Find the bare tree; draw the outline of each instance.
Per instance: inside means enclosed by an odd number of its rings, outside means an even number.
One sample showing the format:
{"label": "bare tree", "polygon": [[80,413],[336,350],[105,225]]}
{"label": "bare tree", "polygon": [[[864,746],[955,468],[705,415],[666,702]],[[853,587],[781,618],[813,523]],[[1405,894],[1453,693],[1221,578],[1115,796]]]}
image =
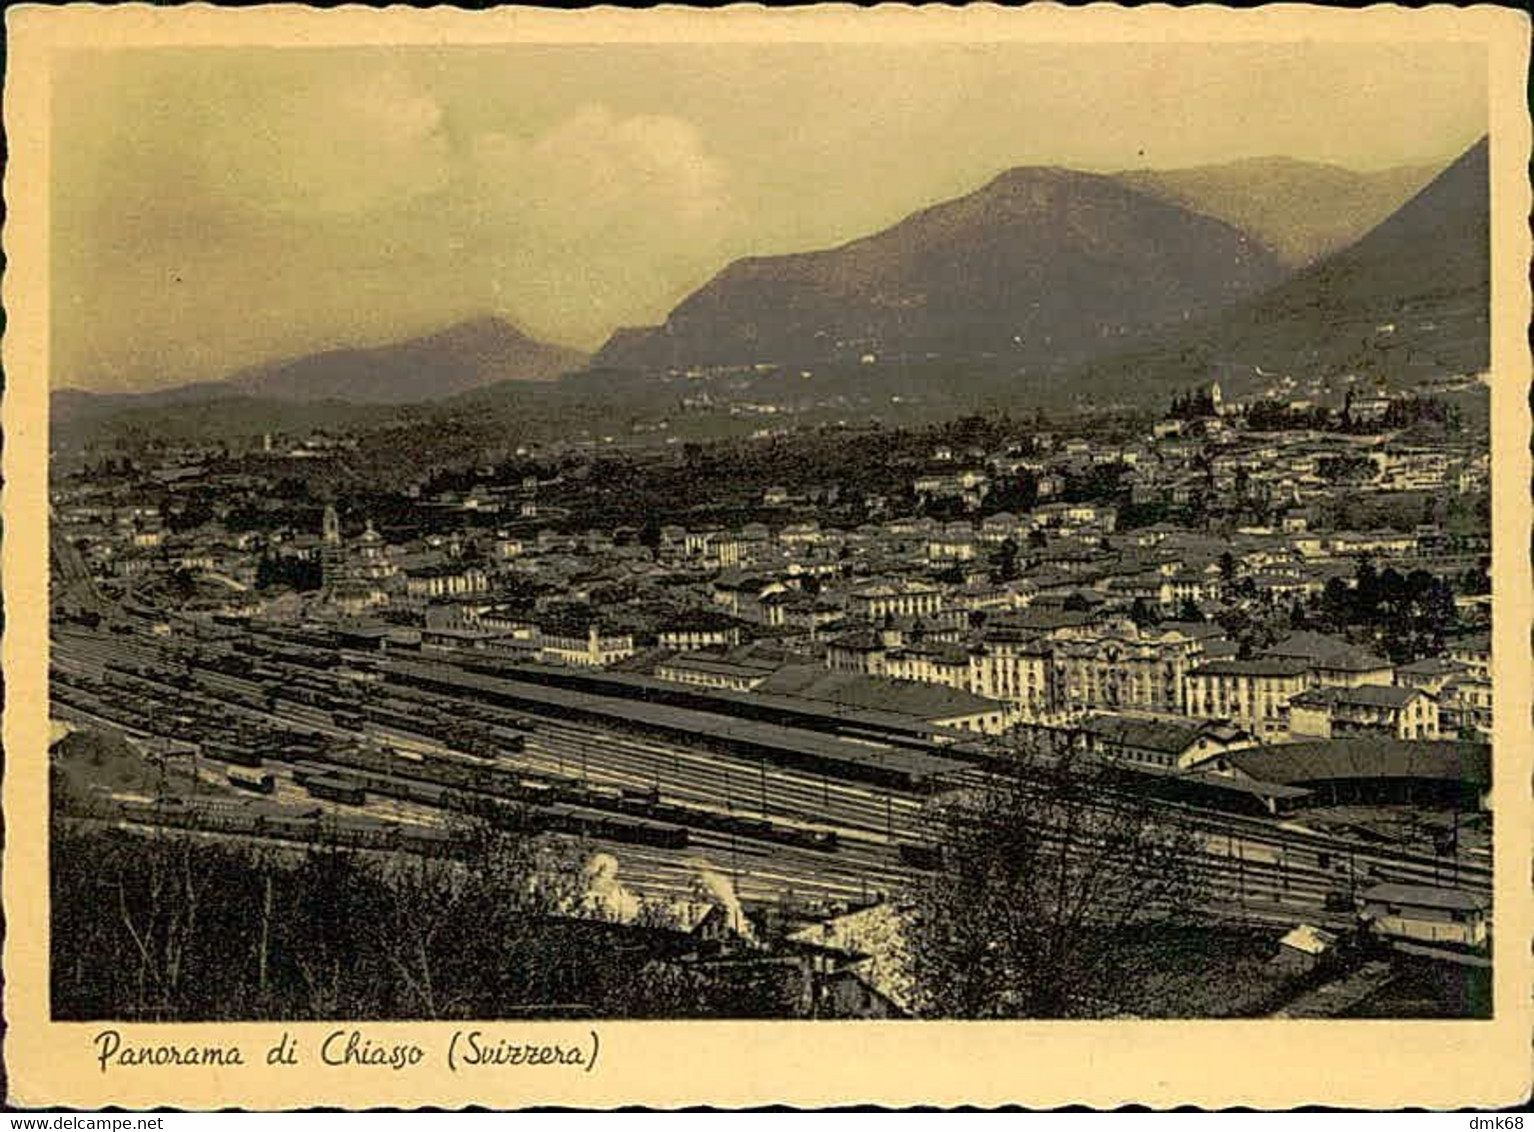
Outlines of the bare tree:
{"label": "bare tree", "polygon": [[181,1000],[188,955],[196,947],[199,930],[199,910],[211,879],[206,871],[194,867],[194,847],[188,839],[154,837],[144,842],[140,858],[138,890],[130,893],[127,881],[119,874],[114,887],[114,907],[125,935],[132,942],[137,993],[133,1016],[156,1020],[173,1017]]}
{"label": "bare tree", "polygon": [[1066,753],[1057,758],[1023,757],[1009,769],[935,800],[929,815],[931,831],[942,853],[939,868],[913,882],[904,937],[919,1011],[926,1016],[966,1018],[1059,1018],[1094,1013],[1123,981],[1140,977],[1124,960],[1131,943],[1162,926],[1189,922],[1202,892],[1193,836],[1169,811],[1116,788],[1113,777],[1100,763]]}
{"label": "bare tree", "polygon": [[470,988],[460,981],[444,978],[444,945],[452,947],[451,931],[463,913],[461,907],[468,885],[464,871],[452,863],[436,860],[415,860],[408,867],[396,869],[390,886],[392,899],[388,908],[388,929],[380,943],[381,950],[400,987],[400,1011],[404,1017],[434,1019],[461,1016]]}

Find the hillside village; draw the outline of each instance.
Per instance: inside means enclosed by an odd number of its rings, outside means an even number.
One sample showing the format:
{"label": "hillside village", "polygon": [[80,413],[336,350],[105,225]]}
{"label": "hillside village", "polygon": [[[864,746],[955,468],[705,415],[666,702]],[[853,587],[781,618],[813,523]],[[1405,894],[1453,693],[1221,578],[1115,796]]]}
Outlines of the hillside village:
{"label": "hillside village", "polygon": [[[680,683],[905,711],[944,726],[994,735],[1016,727],[1091,724],[1107,736],[1133,717],[1162,725],[1139,730],[1178,750],[1120,744],[1124,757],[1187,769],[1213,756],[1196,738],[1225,725],[1223,747],[1372,735],[1400,740],[1483,739],[1490,734],[1488,529],[1484,518],[1490,455],[1466,434],[1421,435],[1422,400],[1378,393],[1348,398],[1348,432],[1315,429],[1314,406],[1262,400],[1246,407],[1221,402],[1218,384],[1183,398],[1141,439],[1106,444],[1062,431],[1025,429],[991,448],[934,444],[899,497],[847,498],[836,484],[800,491],[771,483],[761,490],[756,519],[738,526],[663,524],[572,531],[561,519],[582,475],[579,454],[558,475],[417,496],[420,529],[327,506],[318,527],[240,528],[243,499],[270,492],[293,463],[325,458],[345,437],[275,451],[270,436],[236,474],[214,474],[202,452],[167,450],[126,478],[64,477],[54,492],[56,535],[75,548],[89,571],[126,590],[179,594],[184,610],[206,615],[374,624],[433,648],[647,674]],[[1413,521],[1366,529],[1334,527],[1326,518],[1362,499],[1417,508]],[[217,501],[195,524],[183,507],[191,487]],[[818,517],[862,510],[856,526]]]}

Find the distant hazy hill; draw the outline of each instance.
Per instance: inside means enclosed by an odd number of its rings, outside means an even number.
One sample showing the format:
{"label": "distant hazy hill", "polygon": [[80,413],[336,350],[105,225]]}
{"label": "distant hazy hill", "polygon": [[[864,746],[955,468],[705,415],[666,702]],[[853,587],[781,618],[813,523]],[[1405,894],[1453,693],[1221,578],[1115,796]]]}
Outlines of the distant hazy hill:
{"label": "distant hazy hill", "polygon": [[1440,169],[1432,166],[1411,166],[1364,173],[1333,165],[1273,157],[1179,170],[1139,170],[1118,174],[1118,180],[1153,196],[1227,222],[1261,241],[1288,267],[1302,267],[1351,244],[1390,215],[1430,181]]}
{"label": "distant hazy hill", "polygon": [[1450,165],[1413,198],[1356,243],[1308,267],[1268,291],[1194,326],[1160,336],[1153,346],[1090,365],[1076,376],[1082,387],[1114,392],[1204,381],[1216,367],[1239,380],[1259,366],[1266,372],[1354,372],[1397,380],[1458,372],[1480,372],[1489,364],[1490,239],[1488,149],[1484,138]]}
{"label": "distant hazy hill", "polygon": [[[587,369],[552,383],[525,380],[575,368],[580,356],[532,343],[506,324],[487,319],[379,351],[341,351],[246,372],[233,379],[133,397],[103,397],[64,390],[53,397],[56,423],[83,416],[93,425],[117,434],[231,435],[415,421],[434,429],[441,420],[547,437],[625,432],[634,421],[678,414],[682,383],[657,381],[636,372],[685,365],[830,358],[807,383],[785,372],[732,375],[707,391],[721,397],[845,404],[888,419],[896,402],[910,419],[933,419],[980,406],[1094,407],[1115,403],[1164,404],[1167,391],[1219,377],[1238,395],[1275,372],[1379,374],[1395,380],[1483,370],[1489,361],[1489,189],[1486,142],[1481,141],[1358,241],[1289,275],[1253,235],[1107,178],[1048,169],[1015,170],[966,197],[919,212],[891,229],[830,251],[739,261],[679,306],[663,328],[620,330]],[[299,391],[324,387],[330,400],[303,400]],[[532,355],[555,359],[543,370],[521,360]],[[880,355],[876,365],[858,364],[864,352]],[[331,384],[304,384],[305,372]]]}
{"label": "distant hazy hill", "polygon": [[54,413],[62,419],[123,409],[241,397],[303,402],[337,400],[360,404],[402,404],[443,398],[505,380],[546,381],[582,366],[586,357],[577,351],[536,341],[498,317],[470,320],[428,336],[374,348],[338,349],[242,370],[221,381],[202,382],[144,394],[100,395],[65,389],[53,395]]}
{"label": "distant hazy hill", "polygon": [[661,327],[621,330],[598,352],[593,364],[638,369],[855,358],[863,354],[912,356],[1004,353],[1027,363],[1085,357],[1131,340],[1146,329],[1207,314],[1276,282],[1283,269],[1266,247],[1224,222],[1127,186],[1114,178],[1053,168],[1011,169],[972,194],[919,211],[889,229],[827,251],[737,260],[676,308]]}
{"label": "distant hazy hill", "polygon": [[315,429],[347,429],[377,427],[397,420],[424,414],[407,406],[359,405],[335,401],[301,401],[235,396],[143,403],[131,398],[107,398],[108,405],[93,404],[84,411],[74,410],[72,415],[61,415],[58,405],[61,394],[54,394],[52,427],[55,439],[78,443],[102,443],[131,438],[165,441],[215,441],[266,434],[303,435]]}

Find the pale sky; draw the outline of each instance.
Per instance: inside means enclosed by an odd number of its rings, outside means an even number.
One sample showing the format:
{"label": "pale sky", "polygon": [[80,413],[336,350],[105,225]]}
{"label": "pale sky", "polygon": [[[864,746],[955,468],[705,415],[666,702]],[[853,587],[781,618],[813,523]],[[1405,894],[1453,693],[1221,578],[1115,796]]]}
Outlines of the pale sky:
{"label": "pale sky", "polygon": [[330,347],[388,342],[479,314],[498,313],[544,339],[594,349],[616,326],[654,322],[733,257],[825,247],[882,228],[921,206],[969,191],[1011,165],[1050,164],[1090,170],[1181,167],[1277,154],[1364,169],[1449,161],[1487,131],[1486,57],[1481,46],[1392,43],[1375,45],[669,45],[450,47],[371,49],[166,49],[79,53],[56,70],[52,150],[53,384],[108,390],[145,389],[220,376],[239,366]]}

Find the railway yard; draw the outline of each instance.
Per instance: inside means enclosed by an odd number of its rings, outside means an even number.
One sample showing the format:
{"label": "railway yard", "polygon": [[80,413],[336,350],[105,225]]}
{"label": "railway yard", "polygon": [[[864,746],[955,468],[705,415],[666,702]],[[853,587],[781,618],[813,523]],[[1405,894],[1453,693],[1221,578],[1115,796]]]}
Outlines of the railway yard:
{"label": "railway yard", "polygon": [[[327,839],[377,850],[450,854],[458,818],[495,811],[615,857],[623,886],[656,902],[683,900],[695,893],[700,868],[727,874],[747,908],[773,906],[810,920],[893,897],[934,855],[925,827],[928,804],[946,791],[983,786],[1009,752],[1000,741],[951,742],[873,720],[747,712],[727,697],[683,704],[658,702],[643,689],[525,668],[501,671],[468,654],[360,649],[319,627],[177,623],[174,636],[156,632],[150,618],[128,616],[93,626],[57,621],[51,641],[52,713],[57,720],[119,731],[160,765],[184,766],[187,789],[99,794],[85,818],[134,828],[173,827],[218,837],[300,843]],[[1491,858],[1472,840],[1441,853],[1377,836],[1322,810],[1277,816],[1157,799],[1195,834],[1211,918],[1230,923],[1348,925],[1358,891],[1381,882],[1452,886],[1490,899]],[[1106,808],[1127,804],[1110,792],[1096,803]]]}

